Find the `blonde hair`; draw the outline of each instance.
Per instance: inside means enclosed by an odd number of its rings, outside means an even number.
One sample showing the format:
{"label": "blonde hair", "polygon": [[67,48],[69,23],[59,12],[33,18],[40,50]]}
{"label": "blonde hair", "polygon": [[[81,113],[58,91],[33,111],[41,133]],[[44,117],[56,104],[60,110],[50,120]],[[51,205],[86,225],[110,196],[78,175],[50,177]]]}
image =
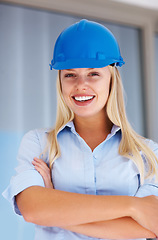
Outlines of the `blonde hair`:
{"label": "blonde hair", "polygon": [[[118,69],[115,67],[109,66],[111,74],[111,87],[107,104],[106,108],[107,114],[112,123],[120,127],[122,134],[122,138],[119,146],[118,153],[124,157],[132,159],[138,168],[140,173],[141,183],[143,183],[145,178],[157,176],[157,166],[158,160],[156,156],[153,152],[147,145],[145,142],[145,138],[142,137],[135,132],[130,125],[127,119],[125,110],[123,94],[123,88],[121,78]],[[60,148],[57,139],[57,135],[61,128],[67,123],[72,120],[73,120],[74,116],[73,112],[69,109],[64,100],[62,94],[61,84],[60,77],[60,72],[59,70],[57,80],[57,115],[55,128],[49,132],[48,136],[49,152],[50,167],[52,167],[53,163],[56,159],[60,157]],[[148,170],[146,173],[143,157],[147,161],[148,165]]]}

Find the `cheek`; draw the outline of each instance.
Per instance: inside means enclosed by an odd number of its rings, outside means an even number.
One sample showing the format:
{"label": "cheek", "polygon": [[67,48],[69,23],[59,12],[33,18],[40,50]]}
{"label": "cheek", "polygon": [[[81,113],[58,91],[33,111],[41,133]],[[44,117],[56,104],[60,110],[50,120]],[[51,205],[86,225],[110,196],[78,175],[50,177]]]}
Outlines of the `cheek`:
{"label": "cheek", "polygon": [[70,99],[70,88],[66,85],[68,84],[63,83],[65,84],[60,85],[62,86],[62,92],[63,98],[66,104],[68,104],[68,103]]}
{"label": "cheek", "polygon": [[110,82],[106,83],[103,84],[105,85],[102,85],[101,89],[100,87],[100,91],[101,95],[105,98],[108,98],[110,91]]}
{"label": "cheek", "polygon": [[109,97],[111,87],[111,77],[106,85],[106,93]]}
{"label": "cheek", "polygon": [[65,83],[63,82],[61,82],[61,90],[64,98],[64,96],[66,96],[67,91],[67,87]]}

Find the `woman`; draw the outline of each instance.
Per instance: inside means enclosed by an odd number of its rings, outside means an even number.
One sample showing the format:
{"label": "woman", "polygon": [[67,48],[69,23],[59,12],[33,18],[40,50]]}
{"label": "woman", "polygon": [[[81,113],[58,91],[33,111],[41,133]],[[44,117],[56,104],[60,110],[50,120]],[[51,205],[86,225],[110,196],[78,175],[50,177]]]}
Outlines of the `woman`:
{"label": "woman", "polygon": [[158,234],[158,183],[157,179],[158,145],[152,141],[141,137],[133,131],[127,120],[124,107],[121,79],[116,66],[122,66],[124,62],[120,54],[118,43],[110,31],[100,24],[85,20],[81,21],[67,28],[61,33],[56,42],[53,59],[50,64],[51,68],[59,70],[57,81],[58,102],[56,126],[51,130],[40,129],[31,131],[24,136],[18,154],[19,165],[16,176],[12,180],[10,185],[4,194],[6,198],[12,200],[16,214],[22,214],[25,220],[36,224],[36,239],[67,239],[115,239],[155,238]]}

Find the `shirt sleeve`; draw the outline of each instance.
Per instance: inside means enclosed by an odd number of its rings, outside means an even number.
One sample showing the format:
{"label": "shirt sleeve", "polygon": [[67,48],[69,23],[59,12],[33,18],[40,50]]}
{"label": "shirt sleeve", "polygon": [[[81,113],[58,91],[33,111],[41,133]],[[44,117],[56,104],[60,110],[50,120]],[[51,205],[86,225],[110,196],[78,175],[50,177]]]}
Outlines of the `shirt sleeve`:
{"label": "shirt sleeve", "polygon": [[33,130],[24,135],[24,136],[20,145],[17,158],[18,162],[18,166],[16,169],[16,175],[12,177],[9,185],[2,195],[10,202],[14,210],[17,214],[21,215],[20,210],[19,210],[15,200],[15,196],[19,193],[23,191],[25,189],[32,186],[40,186],[44,187],[44,182],[42,177],[41,176],[34,168],[32,161],[34,157],[39,157],[40,153],[41,154],[42,150],[37,132],[36,130]]}
{"label": "shirt sleeve", "polygon": [[[154,179],[147,179],[143,182],[145,183],[139,187],[135,195],[137,197],[143,197],[147,196],[152,195],[158,196],[158,178],[157,181],[155,177],[152,178]],[[158,144],[154,142],[151,139],[149,142],[149,147],[152,149],[158,159]],[[158,172],[158,167],[157,170]]]}

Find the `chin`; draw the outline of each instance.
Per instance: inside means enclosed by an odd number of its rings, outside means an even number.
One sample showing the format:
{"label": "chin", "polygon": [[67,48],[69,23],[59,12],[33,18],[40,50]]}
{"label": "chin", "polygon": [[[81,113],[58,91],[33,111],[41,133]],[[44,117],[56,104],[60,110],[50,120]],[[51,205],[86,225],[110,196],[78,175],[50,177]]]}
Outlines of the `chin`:
{"label": "chin", "polygon": [[89,118],[93,117],[97,115],[97,113],[95,113],[93,112],[94,113],[90,112],[92,113],[88,112],[90,113],[86,112],[85,113],[81,112],[83,113],[75,112],[74,111],[75,116],[82,118]]}

